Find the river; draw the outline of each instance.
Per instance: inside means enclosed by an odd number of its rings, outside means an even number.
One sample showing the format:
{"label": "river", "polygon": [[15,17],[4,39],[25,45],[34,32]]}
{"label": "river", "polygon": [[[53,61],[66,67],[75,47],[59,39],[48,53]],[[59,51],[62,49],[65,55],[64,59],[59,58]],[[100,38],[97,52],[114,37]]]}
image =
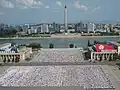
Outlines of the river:
{"label": "river", "polygon": [[42,44],[40,45],[44,48],[48,48],[48,47],[50,43],[54,44],[54,47],[57,48],[65,48],[69,47],[69,44],[74,44],[79,47],[87,47],[88,40],[90,40],[91,45],[94,41],[95,40],[104,42],[102,41],[116,41],[120,40],[120,38],[116,37],[112,38],[113,37],[107,37],[105,38],[47,38],[33,39],[6,39],[0,40],[0,44],[7,43],[12,43],[13,42],[17,44],[24,44],[37,43]]}

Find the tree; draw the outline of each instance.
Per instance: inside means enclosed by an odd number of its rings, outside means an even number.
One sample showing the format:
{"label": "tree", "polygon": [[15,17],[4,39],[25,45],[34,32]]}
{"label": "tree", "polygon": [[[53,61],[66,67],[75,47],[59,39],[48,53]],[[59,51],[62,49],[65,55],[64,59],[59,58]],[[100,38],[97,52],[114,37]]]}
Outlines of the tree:
{"label": "tree", "polygon": [[32,47],[32,49],[35,49],[42,48],[41,44],[33,43],[32,43],[28,45],[28,47]]}
{"label": "tree", "polygon": [[96,42],[98,41],[94,40],[94,45],[98,43]]}
{"label": "tree", "polygon": [[70,49],[71,48],[74,48],[74,44],[69,44]]}
{"label": "tree", "polygon": [[88,39],[88,46],[90,46],[90,41]]}
{"label": "tree", "polygon": [[23,30],[21,27],[20,31],[22,32]]}
{"label": "tree", "polygon": [[104,41],[103,44],[107,44],[107,41]]}
{"label": "tree", "polygon": [[12,42],[11,45],[12,46],[16,45],[16,43]]}
{"label": "tree", "polygon": [[74,47],[77,48],[77,46]]}
{"label": "tree", "polygon": [[50,43],[49,46],[49,48],[54,48],[54,44]]}

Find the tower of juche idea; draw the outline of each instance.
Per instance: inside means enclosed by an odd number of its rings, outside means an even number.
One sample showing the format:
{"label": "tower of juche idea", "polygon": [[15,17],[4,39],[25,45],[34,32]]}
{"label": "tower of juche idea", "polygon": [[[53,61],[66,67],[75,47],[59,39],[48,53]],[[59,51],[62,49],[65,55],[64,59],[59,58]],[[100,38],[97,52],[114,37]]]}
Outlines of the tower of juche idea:
{"label": "tower of juche idea", "polygon": [[68,28],[67,25],[67,6],[65,4],[64,11],[64,23],[65,27],[65,31],[66,33]]}

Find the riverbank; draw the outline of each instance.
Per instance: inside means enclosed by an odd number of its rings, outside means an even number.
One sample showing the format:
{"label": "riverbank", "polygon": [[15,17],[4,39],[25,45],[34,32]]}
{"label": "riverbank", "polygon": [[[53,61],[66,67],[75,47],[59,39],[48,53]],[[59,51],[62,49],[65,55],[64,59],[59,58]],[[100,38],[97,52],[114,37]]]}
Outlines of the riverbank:
{"label": "riverbank", "polygon": [[50,39],[51,38],[113,38],[111,37],[115,38],[120,37],[120,36],[82,36],[78,34],[79,35],[71,35],[73,34],[69,35],[64,35],[60,34],[62,35],[58,34],[60,35],[51,35]]}
{"label": "riverbank", "polygon": [[88,36],[74,35],[51,35],[51,37],[22,37],[8,38],[0,38],[0,40],[1,40],[14,39],[12,40],[17,39],[35,39],[48,38],[120,38],[120,36]]}
{"label": "riverbank", "polygon": [[5,40],[10,39],[14,39],[12,38],[4,38],[0,37],[0,40],[4,40],[7,39]]}

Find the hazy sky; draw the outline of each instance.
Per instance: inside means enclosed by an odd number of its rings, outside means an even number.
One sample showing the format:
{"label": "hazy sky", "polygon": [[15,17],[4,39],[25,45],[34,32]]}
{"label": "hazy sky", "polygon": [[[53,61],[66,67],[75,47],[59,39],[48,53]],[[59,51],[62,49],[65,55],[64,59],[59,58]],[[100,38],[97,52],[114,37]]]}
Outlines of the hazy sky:
{"label": "hazy sky", "polygon": [[66,4],[68,8],[68,22],[77,22],[81,20],[93,20],[97,21],[106,20],[120,20],[120,0],[0,0],[0,22],[6,23],[9,24],[17,24],[30,23],[53,22],[55,22],[53,21],[62,23],[64,18],[64,5]]}

